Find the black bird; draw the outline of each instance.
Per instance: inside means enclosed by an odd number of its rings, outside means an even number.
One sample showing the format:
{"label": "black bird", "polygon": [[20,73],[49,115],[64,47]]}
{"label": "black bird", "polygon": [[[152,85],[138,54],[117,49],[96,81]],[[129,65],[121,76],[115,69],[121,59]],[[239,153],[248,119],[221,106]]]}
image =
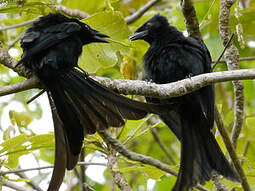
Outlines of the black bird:
{"label": "black bird", "polygon": [[[216,141],[211,131],[214,124],[214,111],[215,99],[214,86],[210,85],[191,93],[177,98],[165,99],[146,98],[148,102],[165,104],[171,102],[178,103],[174,106],[169,107],[168,112],[160,115],[160,117],[175,134],[181,143],[181,163],[177,181],[173,189],[175,191],[187,191],[198,183],[202,183],[211,179],[212,175],[212,171],[216,171],[225,177],[233,181],[240,181],[239,177],[229,164]],[[145,76],[145,80],[151,81],[160,84],[168,83],[178,81],[194,75],[211,72],[211,56],[205,44],[201,39],[194,37],[186,37],[174,27],[170,26],[166,18],[160,15],[156,15],[141,26],[129,39],[133,41],[139,39],[147,42],[151,45],[143,58],[143,63]]]}
{"label": "black bird", "polygon": [[60,14],[51,14],[42,17],[29,28],[26,31],[21,41],[21,46],[23,50],[23,54],[21,59],[18,64],[22,63],[33,72],[37,75],[46,88],[51,106],[54,124],[55,138],[55,162],[52,178],[48,190],[53,191],[58,190],[63,180],[66,168],[69,170],[74,168],[77,163],[82,146],[85,134],[92,134],[101,129],[105,129],[109,126],[116,127],[121,127],[124,123],[123,119],[140,119],[147,115],[148,112],[155,112],[160,109],[154,104],[149,105],[145,103],[131,100],[112,91],[99,84],[88,76],[86,72],[78,68],[78,59],[82,52],[82,46],[90,43],[97,42],[107,43],[107,41],[102,38],[109,37],[93,29],[86,24],[74,19],[66,17]]}

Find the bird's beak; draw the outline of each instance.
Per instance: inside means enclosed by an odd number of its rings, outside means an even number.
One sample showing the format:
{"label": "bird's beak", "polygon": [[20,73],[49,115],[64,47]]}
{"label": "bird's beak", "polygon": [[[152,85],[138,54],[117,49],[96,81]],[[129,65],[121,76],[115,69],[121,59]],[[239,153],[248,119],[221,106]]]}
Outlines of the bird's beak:
{"label": "bird's beak", "polygon": [[93,30],[93,35],[92,39],[93,37],[93,42],[97,42],[108,43],[108,41],[107,41],[103,38],[108,38],[110,37],[106,35],[99,32],[95,30]]}
{"label": "bird's beak", "polygon": [[142,31],[139,31],[138,33],[138,31],[134,33],[134,34],[129,37],[129,40],[132,41],[142,39],[146,36],[148,35],[148,31],[146,30]]}

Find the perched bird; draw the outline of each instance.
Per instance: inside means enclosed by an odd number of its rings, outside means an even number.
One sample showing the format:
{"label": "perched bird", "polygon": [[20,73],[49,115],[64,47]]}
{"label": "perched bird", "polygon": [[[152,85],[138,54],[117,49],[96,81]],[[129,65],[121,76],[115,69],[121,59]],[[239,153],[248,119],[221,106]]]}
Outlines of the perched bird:
{"label": "perched bird", "polygon": [[[233,181],[240,181],[240,178],[232,168],[222,152],[211,130],[214,124],[214,112],[215,100],[214,85],[209,85],[201,89],[180,97],[168,99],[164,99],[146,98],[148,102],[165,104],[171,102],[177,103],[169,107],[168,112],[160,115],[159,116],[178,138],[181,143],[181,160],[180,169],[176,183],[173,189],[175,191],[187,191],[198,183],[202,183],[211,179],[213,170]],[[146,80],[161,84],[173,82],[187,78],[199,74],[211,72],[211,56],[205,44],[201,39],[194,37],[186,37],[174,27],[170,26],[166,18],[159,15],[155,15],[141,26],[134,34],[130,36],[130,40],[143,40],[151,44],[143,59],[144,74]]]}
{"label": "perched bird", "polygon": [[124,123],[124,119],[131,119],[135,120],[140,119],[146,116],[148,112],[156,112],[160,108],[154,104],[150,104],[134,101],[118,94],[113,91],[106,88],[90,78],[86,72],[78,68],[78,59],[82,52],[82,46],[91,43],[108,43],[104,38],[108,36],[96,31],[86,24],[74,19],[66,17],[60,14],[51,14],[42,17],[29,28],[26,31],[21,41],[21,45],[23,52],[21,59],[18,64],[22,63],[33,72],[35,73],[46,88],[51,106],[54,125],[55,137],[55,162],[52,178],[48,188],[49,191],[53,191],[58,190],[63,180],[66,168],[69,170],[74,168],[77,163],[78,159],[83,143],[84,136],[87,134],[92,134],[101,129],[105,129],[110,126],[115,127],[121,127]]}

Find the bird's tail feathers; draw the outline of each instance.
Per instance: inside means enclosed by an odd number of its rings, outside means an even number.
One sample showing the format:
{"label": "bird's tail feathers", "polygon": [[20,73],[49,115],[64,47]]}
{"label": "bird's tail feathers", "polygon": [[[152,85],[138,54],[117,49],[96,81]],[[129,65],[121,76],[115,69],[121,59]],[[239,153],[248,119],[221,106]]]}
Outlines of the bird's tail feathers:
{"label": "bird's tail feathers", "polygon": [[182,121],[182,139],[180,140],[182,144],[181,151],[181,163],[179,172],[177,180],[175,185],[172,191],[188,191],[192,187],[197,185],[197,183],[204,184],[204,182],[210,180],[212,177],[212,172],[215,171],[219,174],[223,175],[226,178],[233,181],[240,181],[239,177],[235,171],[231,166],[225,157],[220,148],[215,138],[211,132],[208,128],[204,128],[204,124],[199,127],[195,127],[194,124],[188,122]]}
{"label": "bird's tail feathers", "polygon": [[55,136],[55,156],[54,167],[51,180],[48,187],[48,191],[55,191],[59,189],[62,183],[63,179],[65,175],[65,169],[72,169],[76,164],[78,160],[79,155],[73,155],[70,151],[67,141],[68,141],[64,131],[62,127],[63,123],[60,118],[57,112],[55,104],[50,93],[48,91],[48,95],[51,108],[54,126]]}

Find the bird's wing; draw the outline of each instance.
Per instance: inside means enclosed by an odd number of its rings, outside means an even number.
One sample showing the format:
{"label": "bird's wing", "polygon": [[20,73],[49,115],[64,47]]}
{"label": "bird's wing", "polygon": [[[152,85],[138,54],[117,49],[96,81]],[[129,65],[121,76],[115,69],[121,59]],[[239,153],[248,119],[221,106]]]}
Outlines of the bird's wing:
{"label": "bird's wing", "polygon": [[[210,55],[205,47],[201,45],[201,41],[186,41],[188,42],[177,43],[167,46],[165,50],[160,57],[158,68],[160,70],[161,76],[158,76],[158,78],[161,78],[163,83],[168,83],[165,81],[163,81],[170,78],[165,75],[169,75],[172,80],[175,81],[180,80],[186,78],[191,75],[198,75],[204,73],[210,72]],[[193,95],[198,97],[202,111],[209,122],[211,128],[213,127],[214,119],[214,110],[215,98],[214,87],[213,85],[209,85],[197,91],[192,93]]]}

